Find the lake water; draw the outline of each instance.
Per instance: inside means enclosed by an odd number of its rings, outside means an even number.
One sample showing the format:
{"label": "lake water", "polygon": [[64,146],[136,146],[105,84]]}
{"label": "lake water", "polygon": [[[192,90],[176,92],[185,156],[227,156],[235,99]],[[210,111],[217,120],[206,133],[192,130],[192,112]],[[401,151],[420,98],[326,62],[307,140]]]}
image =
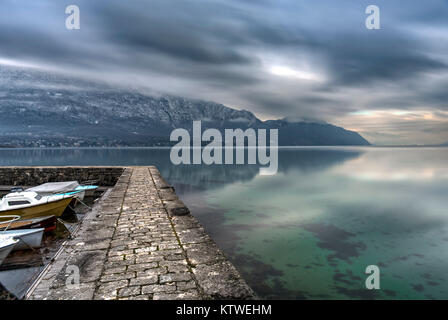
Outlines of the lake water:
{"label": "lake water", "polygon": [[[167,180],[174,185],[179,195],[242,274],[252,288],[263,298],[310,299],[440,299],[448,296],[448,148],[375,148],[371,147],[317,148],[279,149],[279,172],[273,176],[260,176],[258,165],[173,166],[169,159],[169,149],[0,149],[0,166],[33,165],[156,165]],[[381,290],[367,290],[365,286],[365,270],[368,265],[377,265],[381,272]]]}

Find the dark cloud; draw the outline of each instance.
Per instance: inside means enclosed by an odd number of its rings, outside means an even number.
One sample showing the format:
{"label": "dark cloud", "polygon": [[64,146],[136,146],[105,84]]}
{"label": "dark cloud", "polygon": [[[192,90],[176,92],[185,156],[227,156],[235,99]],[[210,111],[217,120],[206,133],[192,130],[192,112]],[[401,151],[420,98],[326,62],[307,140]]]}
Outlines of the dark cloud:
{"label": "dark cloud", "polygon": [[361,86],[366,85],[373,81],[382,81],[391,82],[416,77],[420,74],[434,72],[446,71],[448,65],[443,62],[426,56],[420,49],[420,44],[404,38],[401,34],[391,34],[381,30],[377,35],[370,37],[358,35],[354,35],[347,37],[345,41],[336,40],[329,40],[325,48],[330,58],[330,66],[333,72],[334,78],[333,84],[338,86],[355,85]]}
{"label": "dark cloud", "polygon": [[[343,124],[348,123],[353,112],[379,109],[426,110],[439,119],[445,119],[448,97],[445,89],[448,79],[446,51],[448,47],[448,6],[441,0],[399,2],[382,0],[375,1],[381,10],[382,30],[367,30],[364,25],[366,6],[372,3],[365,0],[355,1],[343,0],[339,1],[323,0],[316,2],[285,0],[172,0],[130,1],[106,0],[40,1],[22,4],[17,1],[3,0],[0,15],[0,58],[29,63],[99,80],[190,97],[217,101],[235,107],[246,108],[263,117],[298,119],[315,119]],[[65,29],[65,7],[72,4],[80,5],[81,13],[81,30],[69,31]],[[412,119],[415,130],[428,132],[428,123],[423,119]],[[372,135],[393,137],[394,133],[377,128]],[[434,139],[439,140],[447,134],[444,130],[434,130]],[[282,66],[282,72],[271,72],[274,66]],[[384,123],[384,129],[391,130],[389,121]]]}
{"label": "dark cloud", "polygon": [[114,10],[107,4],[97,11],[103,14],[100,18],[103,24],[101,29],[109,41],[135,51],[155,52],[184,60],[188,60],[203,64],[248,64],[252,62],[250,55],[240,53],[232,46],[227,46],[221,37],[223,31],[216,27],[212,27],[208,33],[202,24],[203,19],[195,21],[188,16],[183,15],[179,18],[176,14],[171,14],[167,4],[166,12],[162,10],[152,11],[150,3],[142,8],[124,7],[120,10]]}

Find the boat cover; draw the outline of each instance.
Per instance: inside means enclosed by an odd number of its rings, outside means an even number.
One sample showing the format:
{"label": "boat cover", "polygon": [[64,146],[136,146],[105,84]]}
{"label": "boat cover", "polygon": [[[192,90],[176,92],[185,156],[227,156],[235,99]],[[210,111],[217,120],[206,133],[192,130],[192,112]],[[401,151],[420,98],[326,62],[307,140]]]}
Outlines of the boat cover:
{"label": "boat cover", "polygon": [[76,181],[70,181],[66,182],[55,182],[47,183],[34,187],[28,189],[25,191],[30,191],[35,192],[41,194],[50,194],[63,193],[75,190],[79,185],[80,184]]}

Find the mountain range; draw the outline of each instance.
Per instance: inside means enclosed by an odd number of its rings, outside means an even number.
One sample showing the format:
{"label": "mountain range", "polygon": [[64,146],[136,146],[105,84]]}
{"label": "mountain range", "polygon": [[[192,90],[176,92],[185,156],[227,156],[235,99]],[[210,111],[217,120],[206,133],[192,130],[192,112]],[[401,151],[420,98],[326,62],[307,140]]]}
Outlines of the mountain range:
{"label": "mountain range", "polygon": [[40,72],[20,69],[10,69],[1,67],[0,72],[0,108],[2,112],[0,119],[0,146],[147,146],[170,145],[169,136],[173,129],[180,128],[191,130],[193,120],[201,120],[203,129],[216,128],[220,130],[237,128],[272,129],[279,129],[279,146],[341,145],[369,145],[369,142],[357,133],[327,123],[309,122],[291,122],[284,120],[274,120],[262,121],[249,111],[233,109],[217,103],[182,98],[169,95],[150,96],[134,91],[93,84],[53,75],[49,76]]}

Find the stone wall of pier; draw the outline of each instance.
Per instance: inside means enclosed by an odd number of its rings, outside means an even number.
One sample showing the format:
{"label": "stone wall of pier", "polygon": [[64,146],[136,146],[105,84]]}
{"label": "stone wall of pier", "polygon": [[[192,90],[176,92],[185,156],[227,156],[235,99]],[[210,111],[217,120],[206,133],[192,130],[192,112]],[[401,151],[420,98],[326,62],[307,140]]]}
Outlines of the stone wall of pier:
{"label": "stone wall of pier", "polygon": [[49,182],[54,182],[71,181],[76,180],[80,182],[92,181],[101,186],[114,186],[124,171],[124,167],[0,167],[0,186],[34,186]]}

